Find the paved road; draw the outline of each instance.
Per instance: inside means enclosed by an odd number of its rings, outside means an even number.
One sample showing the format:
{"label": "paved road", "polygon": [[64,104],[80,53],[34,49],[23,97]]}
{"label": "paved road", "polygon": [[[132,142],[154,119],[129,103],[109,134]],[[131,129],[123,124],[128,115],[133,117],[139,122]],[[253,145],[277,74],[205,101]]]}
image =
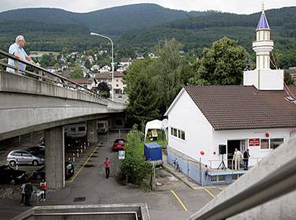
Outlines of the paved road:
{"label": "paved road", "polygon": [[[158,187],[157,192],[146,192],[136,187],[129,185],[128,186],[119,184],[114,174],[114,169],[116,162],[117,153],[112,151],[112,140],[118,137],[118,133],[112,133],[109,137],[109,144],[107,136],[101,137],[102,146],[96,149],[86,165],[71,183],[69,181],[64,189],[49,193],[47,201],[42,203],[42,205],[73,204],[100,204],[123,203],[147,203],[149,209],[151,220],[180,220],[185,219],[205,205],[213,198],[209,193],[202,189],[194,190],[188,187],[180,181],[175,178],[171,175],[162,170],[158,170],[159,176],[158,181],[163,183],[164,185]],[[111,175],[110,179],[106,179],[103,167],[103,162],[106,157],[110,158],[112,164]],[[13,215],[2,209],[3,201],[0,200],[0,212],[4,211],[8,217],[12,217],[16,215],[16,211]],[[214,196],[221,191],[218,187],[217,189],[209,189]],[[24,208],[19,207],[18,201],[14,201],[18,207],[18,212]],[[81,202],[75,202],[75,199],[81,199]]]}

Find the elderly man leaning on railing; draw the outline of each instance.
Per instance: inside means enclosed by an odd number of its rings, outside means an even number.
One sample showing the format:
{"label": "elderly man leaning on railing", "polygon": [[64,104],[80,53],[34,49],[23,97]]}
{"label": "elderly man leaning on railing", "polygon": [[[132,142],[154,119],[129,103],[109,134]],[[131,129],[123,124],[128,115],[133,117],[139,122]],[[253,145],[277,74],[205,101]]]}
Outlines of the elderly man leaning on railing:
{"label": "elderly man leaning on railing", "polygon": [[[35,64],[32,59],[28,56],[24,49],[25,43],[25,38],[21,35],[20,35],[16,37],[15,43],[10,46],[9,49],[9,53],[13,55],[21,60],[27,61],[32,63]],[[17,70],[24,71],[25,71],[26,67],[26,65],[25,64],[20,62],[16,62],[12,59],[8,59],[8,64],[11,66],[15,66]],[[6,71],[14,73],[15,71],[14,69],[7,67]]]}

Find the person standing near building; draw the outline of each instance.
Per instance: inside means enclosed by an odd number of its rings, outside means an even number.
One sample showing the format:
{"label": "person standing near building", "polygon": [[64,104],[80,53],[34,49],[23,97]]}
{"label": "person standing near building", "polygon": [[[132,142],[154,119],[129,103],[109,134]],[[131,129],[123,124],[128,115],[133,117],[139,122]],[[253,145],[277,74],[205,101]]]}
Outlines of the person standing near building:
{"label": "person standing near building", "polygon": [[23,183],[21,186],[21,196],[22,194],[21,200],[21,204],[24,205],[25,195],[25,189],[26,183]]}
{"label": "person standing near building", "polygon": [[244,169],[244,170],[248,170],[248,165],[250,154],[249,153],[249,149],[246,149],[243,154]]}
{"label": "person standing near building", "polygon": [[40,189],[42,192],[41,197],[41,201],[45,201],[46,200],[46,196],[47,184],[43,178],[40,183]]}
{"label": "person standing near building", "polygon": [[[28,56],[24,49],[23,49],[25,45],[25,38],[21,35],[20,35],[16,37],[15,43],[10,46],[9,49],[9,54],[11,54],[15,56],[19,59],[24,61],[28,61],[34,63],[32,59]],[[18,62],[18,69],[21,71],[25,71],[26,67],[26,65],[20,62]],[[8,64],[15,67],[15,61],[12,59],[8,59]],[[15,72],[15,70],[11,68],[7,67],[6,71],[13,73]]]}
{"label": "person standing near building", "polygon": [[25,204],[26,206],[30,206],[31,205],[30,203],[31,195],[33,191],[33,186],[32,188],[31,182],[27,182],[24,189],[25,193]]}
{"label": "person standing near building", "polygon": [[110,161],[107,157],[105,161],[104,160],[104,165],[106,176],[106,178],[109,178],[111,163]]}
{"label": "person standing near building", "polygon": [[240,166],[241,160],[243,156],[241,152],[236,148],[235,149],[235,153],[234,151],[233,159],[235,164],[235,168],[233,169],[237,170],[240,170]]}

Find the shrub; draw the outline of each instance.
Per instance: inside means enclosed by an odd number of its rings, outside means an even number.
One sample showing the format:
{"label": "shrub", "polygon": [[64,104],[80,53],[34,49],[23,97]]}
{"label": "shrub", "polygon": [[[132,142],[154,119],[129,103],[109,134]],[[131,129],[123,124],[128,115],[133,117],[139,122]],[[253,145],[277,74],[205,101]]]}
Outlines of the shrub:
{"label": "shrub", "polygon": [[151,175],[152,165],[148,162],[145,159],[143,153],[143,147],[144,149],[143,143],[141,140],[142,136],[143,138],[143,133],[139,131],[138,131],[136,126],[133,127],[133,128],[127,135],[126,158],[123,161],[121,166],[121,170],[123,177],[125,177],[128,181],[128,182],[141,186],[146,186],[146,185],[149,179],[150,181]]}

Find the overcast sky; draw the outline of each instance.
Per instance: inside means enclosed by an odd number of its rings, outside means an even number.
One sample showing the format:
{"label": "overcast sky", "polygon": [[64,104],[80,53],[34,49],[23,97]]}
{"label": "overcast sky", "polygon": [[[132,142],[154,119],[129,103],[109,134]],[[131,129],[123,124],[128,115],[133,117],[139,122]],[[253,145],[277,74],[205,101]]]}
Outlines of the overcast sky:
{"label": "overcast sky", "polygon": [[[225,12],[231,12],[243,14],[248,14],[260,11],[262,6],[262,0],[0,0],[0,11],[3,11],[20,8],[41,7],[61,8],[69,11],[78,12],[87,12],[116,6],[140,3],[155,3],[167,8],[184,10],[189,11],[193,10],[196,11],[213,10],[217,10]],[[287,6],[296,6],[296,0],[265,0],[265,9],[275,8],[279,8]]]}

